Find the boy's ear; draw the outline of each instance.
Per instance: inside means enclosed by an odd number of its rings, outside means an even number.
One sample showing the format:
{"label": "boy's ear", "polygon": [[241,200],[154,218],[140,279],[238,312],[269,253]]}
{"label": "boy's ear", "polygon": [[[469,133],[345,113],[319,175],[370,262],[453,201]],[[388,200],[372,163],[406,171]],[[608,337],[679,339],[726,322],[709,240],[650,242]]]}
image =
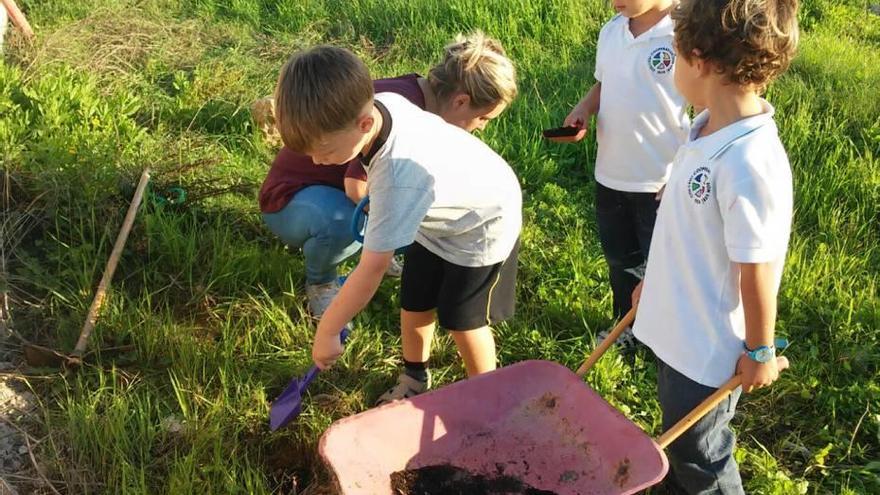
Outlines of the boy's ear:
{"label": "boy's ear", "polygon": [[359,131],[365,134],[369,132],[373,127],[375,118],[372,116],[372,112],[361,115],[357,120],[356,125]]}
{"label": "boy's ear", "polygon": [[710,63],[702,57],[702,51],[698,49],[694,49],[691,56],[693,61],[693,65],[701,76],[707,76],[711,71]]}

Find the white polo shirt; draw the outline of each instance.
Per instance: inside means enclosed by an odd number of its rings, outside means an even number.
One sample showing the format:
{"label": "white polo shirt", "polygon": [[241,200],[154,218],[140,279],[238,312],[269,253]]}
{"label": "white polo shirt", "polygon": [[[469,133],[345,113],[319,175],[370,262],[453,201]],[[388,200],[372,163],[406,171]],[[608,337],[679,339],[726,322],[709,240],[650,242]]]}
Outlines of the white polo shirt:
{"label": "white polo shirt", "polygon": [[601,82],[600,105],[597,121],[598,150],[595,168],[595,177],[598,182],[611,189],[630,192],[656,192],[666,183],[673,158],[678,147],[685,142],[689,127],[689,119],[684,98],[679,94],[674,84],[673,22],[668,15],[649,30],[634,39],[629,29],[629,18],[618,14],[600,30],[594,77]]}
{"label": "white polo shirt", "polygon": [[708,110],[696,117],[689,141],[678,152],[660,204],[634,330],[635,336],[651,348],[657,357],[692,380],[710,387],[719,387],[734,374],[736,362],[743,351],[745,328],[738,263],[775,263],[774,295],[779,285],[791,227],[793,201],[791,169],[773,118],[773,108],[762,100],[766,112],[739,121],[704,137],[696,137],[708,119]]}
{"label": "white polo shirt", "polygon": [[522,195],[518,179],[506,161],[481,140],[464,130],[447,123],[437,115],[424,111],[397,93],[380,93],[374,97],[384,116],[381,144],[365,164],[370,195],[370,214],[365,235],[364,248],[375,251],[392,251],[415,241],[444,260],[460,266],[473,267],[489,266],[504,261],[510,254],[520,234],[522,218]]}

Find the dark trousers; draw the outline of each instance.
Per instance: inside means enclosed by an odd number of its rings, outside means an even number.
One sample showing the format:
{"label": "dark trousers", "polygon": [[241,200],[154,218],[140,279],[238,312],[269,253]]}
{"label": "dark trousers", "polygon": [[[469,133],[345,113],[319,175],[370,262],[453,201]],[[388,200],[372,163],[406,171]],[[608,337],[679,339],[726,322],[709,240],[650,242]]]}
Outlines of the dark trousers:
{"label": "dark trousers", "polygon": [[658,205],[655,193],[638,193],[618,191],[606,187],[596,182],[596,211],[599,236],[605,258],[608,265],[613,295],[614,318],[618,319],[631,309],[631,294],[640,279],[625,270],[637,267],[647,261]]}
{"label": "dark trousers", "polygon": [[[666,482],[666,493],[696,495],[721,494],[726,495],[740,495],[744,493],[738,467],[733,455],[735,436],[729,427],[742,390],[738,388],[710,412],[693,425],[667,448],[670,469]],[[658,395],[663,415],[663,426],[665,432],[717,389],[700,384],[679,373],[658,358]]]}

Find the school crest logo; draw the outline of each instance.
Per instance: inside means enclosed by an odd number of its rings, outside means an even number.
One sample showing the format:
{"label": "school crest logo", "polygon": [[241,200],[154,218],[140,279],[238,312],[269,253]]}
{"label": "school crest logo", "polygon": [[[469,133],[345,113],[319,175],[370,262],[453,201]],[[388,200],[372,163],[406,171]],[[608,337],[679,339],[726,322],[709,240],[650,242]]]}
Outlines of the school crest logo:
{"label": "school crest logo", "polygon": [[697,204],[704,204],[709,198],[712,191],[712,187],[710,179],[710,170],[706,167],[699,167],[692,174],[688,182],[688,196]]}
{"label": "school crest logo", "polygon": [[671,72],[674,66],[675,54],[669,47],[661,47],[654,50],[648,59],[650,70],[656,74],[665,74]]}

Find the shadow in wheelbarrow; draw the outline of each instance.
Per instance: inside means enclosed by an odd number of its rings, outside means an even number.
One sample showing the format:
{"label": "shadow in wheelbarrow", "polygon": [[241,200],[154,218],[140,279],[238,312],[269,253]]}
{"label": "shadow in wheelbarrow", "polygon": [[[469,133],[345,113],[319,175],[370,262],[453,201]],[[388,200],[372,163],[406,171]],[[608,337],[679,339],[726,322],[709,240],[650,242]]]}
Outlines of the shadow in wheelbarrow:
{"label": "shadow in wheelbarrow", "polygon": [[[669,465],[661,448],[637,426],[606,402],[569,369],[550,361],[525,361],[406,400],[397,402],[338,421],[322,437],[319,451],[335,475],[342,494],[381,494],[404,493],[402,485],[411,486],[422,476],[431,475],[438,493],[555,493],[560,495],[633,493],[658,483],[665,475]],[[414,490],[409,493],[434,493]],[[402,475],[410,484],[400,482]]]}

